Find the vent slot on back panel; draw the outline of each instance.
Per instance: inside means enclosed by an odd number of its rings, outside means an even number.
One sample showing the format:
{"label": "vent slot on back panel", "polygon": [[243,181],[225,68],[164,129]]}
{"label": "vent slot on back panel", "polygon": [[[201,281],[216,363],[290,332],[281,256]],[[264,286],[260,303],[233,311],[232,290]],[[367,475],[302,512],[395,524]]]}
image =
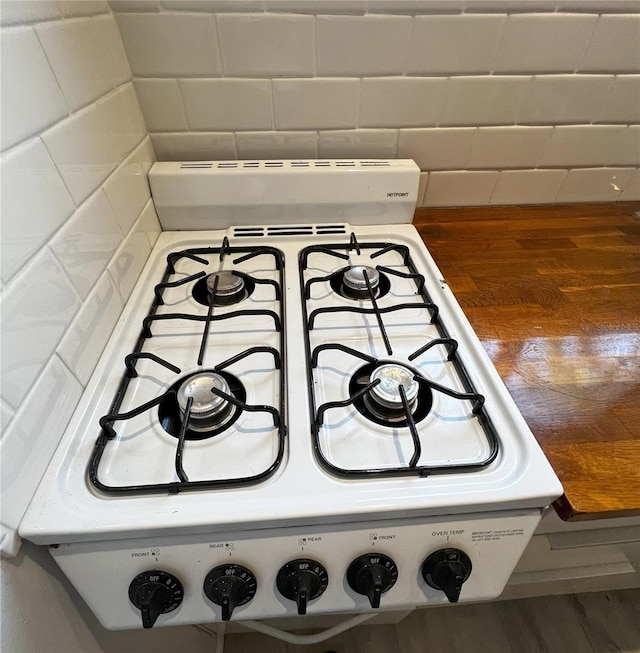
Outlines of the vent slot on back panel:
{"label": "vent slot on back panel", "polygon": [[188,162],[180,163],[180,168],[185,170],[194,169],[213,169],[214,167],[221,170],[228,169],[271,169],[280,168],[284,169],[307,168],[332,168],[355,167],[388,167],[392,164],[388,160],[365,161],[333,160],[297,160],[287,161],[275,160],[273,161],[237,161],[201,162]]}
{"label": "vent slot on back panel", "polygon": [[252,237],[262,237],[267,236],[272,237],[295,236],[301,235],[306,236],[319,235],[317,236],[338,234],[338,235],[347,233],[344,225],[334,224],[315,226],[311,225],[296,225],[267,227],[263,226],[247,227],[234,227],[233,234],[233,238]]}

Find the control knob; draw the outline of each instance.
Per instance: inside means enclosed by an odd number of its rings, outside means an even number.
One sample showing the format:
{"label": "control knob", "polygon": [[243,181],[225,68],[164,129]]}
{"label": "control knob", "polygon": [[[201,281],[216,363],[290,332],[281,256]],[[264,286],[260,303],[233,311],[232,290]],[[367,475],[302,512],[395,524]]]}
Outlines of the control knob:
{"label": "control knob", "polygon": [[381,595],[389,590],[396,582],[398,575],[398,570],[394,561],[386,555],[378,554],[364,554],[355,559],[349,566],[347,572],[347,581],[352,590],[359,594],[366,595],[369,599],[372,608],[379,608]]}
{"label": "control knob", "polygon": [[151,570],[140,573],[131,581],[128,591],[129,598],[133,605],[141,611],[143,628],[151,628],[160,615],[175,610],[182,602],[184,591],[182,584],[176,577],[167,572],[159,570]]}
{"label": "control knob", "polygon": [[444,592],[448,600],[452,603],[457,603],[461,592],[462,585],[468,578],[472,569],[471,561],[467,554],[456,548],[447,548],[436,551],[427,557],[421,568],[422,575],[427,584],[433,588]]}
{"label": "control knob", "polygon": [[283,566],[277,574],[276,583],[278,590],[285,598],[295,601],[299,615],[305,615],[308,601],[318,598],[327,589],[328,575],[323,565],[311,559],[303,559],[291,560]]}
{"label": "control knob", "polygon": [[225,564],[213,568],[205,577],[203,590],[207,598],[215,604],[222,606],[222,620],[228,621],[236,607],[246,604],[254,597],[257,587],[256,577],[249,569],[237,564]]}

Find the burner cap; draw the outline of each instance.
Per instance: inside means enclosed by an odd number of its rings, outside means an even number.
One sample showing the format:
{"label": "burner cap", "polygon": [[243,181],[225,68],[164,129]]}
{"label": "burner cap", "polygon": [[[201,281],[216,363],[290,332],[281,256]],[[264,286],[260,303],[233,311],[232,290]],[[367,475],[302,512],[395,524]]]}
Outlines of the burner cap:
{"label": "burner cap", "polygon": [[207,431],[225,419],[231,410],[232,404],[223,398],[213,393],[210,389],[215,388],[227,394],[232,394],[229,385],[222,376],[213,372],[202,372],[188,377],[180,386],[177,392],[177,399],[183,418],[185,413],[188,399],[192,396],[193,400],[190,415],[189,428],[195,431],[203,432]]}
{"label": "burner cap", "polygon": [[371,375],[370,380],[372,381],[381,380],[378,385],[371,389],[370,394],[371,398],[380,406],[394,410],[402,410],[403,406],[401,397],[399,387],[403,386],[409,407],[414,403],[418,396],[419,386],[418,382],[414,380],[414,373],[406,367],[394,363],[378,366]]}
{"label": "burner cap", "polygon": [[207,287],[210,294],[213,291],[216,279],[217,277],[216,297],[230,297],[243,291],[244,287],[244,281],[241,277],[237,276],[230,271],[221,271],[207,275]]}
{"label": "burner cap", "polygon": [[371,287],[374,290],[379,286],[380,276],[378,272],[375,268],[369,266],[357,265],[358,266],[353,266],[346,270],[343,275],[343,282],[345,286],[351,290],[359,292],[367,292],[367,285],[365,279],[364,272],[366,271]]}

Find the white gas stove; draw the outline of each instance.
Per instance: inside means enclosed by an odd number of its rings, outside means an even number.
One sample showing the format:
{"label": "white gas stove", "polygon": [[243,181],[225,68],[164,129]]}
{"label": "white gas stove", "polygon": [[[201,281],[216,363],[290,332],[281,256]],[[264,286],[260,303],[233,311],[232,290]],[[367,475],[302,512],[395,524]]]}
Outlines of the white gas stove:
{"label": "white gas stove", "polygon": [[106,628],[117,629],[389,609],[494,598],[500,594],[540,519],[541,510],[562,493],[559,483],[411,222],[420,172],[412,161],[270,161],[266,162],[156,163],[149,176],[163,230],[22,524],[20,534],[35,543],[49,545],[55,559]]}

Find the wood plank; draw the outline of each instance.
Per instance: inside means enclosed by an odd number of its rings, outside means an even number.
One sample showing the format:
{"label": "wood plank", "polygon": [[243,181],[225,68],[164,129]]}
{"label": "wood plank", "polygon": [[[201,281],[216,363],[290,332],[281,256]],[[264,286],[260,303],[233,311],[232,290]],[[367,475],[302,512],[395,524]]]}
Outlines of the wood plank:
{"label": "wood plank", "polygon": [[640,202],[526,207],[491,207],[455,209],[420,209],[413,221],[524,416],[564,485],[565,494],[555,507],[565,520],[640,514],[640,221],[634,214],[640,210]]}

